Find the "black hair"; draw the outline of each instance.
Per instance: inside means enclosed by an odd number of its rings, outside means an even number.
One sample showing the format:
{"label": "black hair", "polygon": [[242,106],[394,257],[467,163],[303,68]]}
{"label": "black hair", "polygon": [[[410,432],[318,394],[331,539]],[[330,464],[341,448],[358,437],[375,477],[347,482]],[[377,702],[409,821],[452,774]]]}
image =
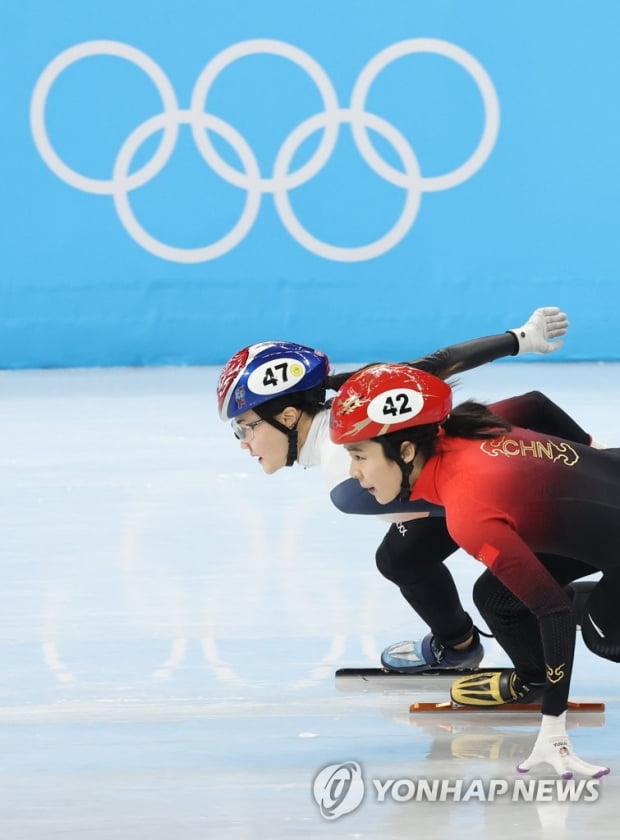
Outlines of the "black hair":
{"label": "black hair", "polygon": [[274,398],[254,408],[255,412],[265,419],[274,417],[281,413],[284,409],[290,406],[301,410],[313,417],[321,411],[329,407],[330,402],[326,402],[326,389],[325,385],[319,385],[307,390],[282,395]]}
{"label": "black hair", "polygon": [[441,426],[448,437],[459,437],[469,439],[489,439],[508,431],[513,427],[502,418],[494,414],[483,404],[471,400],[463,403],[455,408],[444,422],[406,428],[374,438],[382,447],[386,458],[395,462],[400,467],[402,479],[398,498],[403,502],[408,501],[411,492],[410,478],[414,465],[413,461],[405,462],[401,455],[401,446],[403,442],[413,443],[416,447],[416,456],[420,454],[425,462],[436,450],[439,430]]}
{"label": "black hair", "polygon": [[326,399],[326,391],[338,391],[342,386],[356,371],[350,371],[344,373],[327,375],[321,384],[309,389],[281,395],[265,402],[253,409],[262,418],[272,418],[276,416],[289,406],[300,409],[313,418],[321,412],[330,408],[333,398]]}
{"label": "black hair", "polygon": [[324,381],[326,390],[337,392],[345,384],[347,380],[355,374],[369,367],[373,364],[378,364],[376,363],[372,363],[368,365],[365,365],[361,368],[351,371],[328,375]]}
{"label": "black hair", "polygon": [[485,405],[469,399],[453,409],[447,419],[440,424],[436,423],[410,427],[375,438],[381,444],[387,443],[386,456],[396,461],[392,454],[396,449],[399,453],[401,443],[408,441],[414,444],[426,460],[435,452],[439,428],[443,427],[446,436],[470,439],[490,439],[509,431],[513,427],[507,421],[495,414]]}

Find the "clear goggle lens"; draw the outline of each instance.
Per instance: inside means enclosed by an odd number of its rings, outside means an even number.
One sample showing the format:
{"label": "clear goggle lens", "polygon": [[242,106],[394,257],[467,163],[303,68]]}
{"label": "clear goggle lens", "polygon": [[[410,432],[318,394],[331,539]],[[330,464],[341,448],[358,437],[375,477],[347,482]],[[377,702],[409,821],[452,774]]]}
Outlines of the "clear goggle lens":
{"label": "clear goggle lens", "polygon": [[253,436],[255,427],[261,423],[264,422],[262,418],[250,423],[241,423],[234,419],[231,422],[231,427],[236,438],[241,441],[249,441]]}

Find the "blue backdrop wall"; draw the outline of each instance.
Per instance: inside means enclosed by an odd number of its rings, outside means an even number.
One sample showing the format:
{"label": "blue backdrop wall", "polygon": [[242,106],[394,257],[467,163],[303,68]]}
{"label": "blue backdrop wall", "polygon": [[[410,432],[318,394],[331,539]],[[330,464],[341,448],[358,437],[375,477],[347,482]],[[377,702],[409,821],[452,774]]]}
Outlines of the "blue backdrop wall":
{"label": "blue backdrop wall", "polygon": [[447,343],[516,326],[538,305],[558,304],[569,312],[573,328],[559,359],[618,359],[620,176],[619,136],[620,4],[616,0],[503,3],[496,0],[313,0],[209,1],[92,0],[22,0],[4,9],[2,40],[2,171],[0,301],[0,367],[25,367],[183,363],[219,364],[242,345],[267,338],[287,338],[323,348],[335,359],[398,359],[429,351]]}

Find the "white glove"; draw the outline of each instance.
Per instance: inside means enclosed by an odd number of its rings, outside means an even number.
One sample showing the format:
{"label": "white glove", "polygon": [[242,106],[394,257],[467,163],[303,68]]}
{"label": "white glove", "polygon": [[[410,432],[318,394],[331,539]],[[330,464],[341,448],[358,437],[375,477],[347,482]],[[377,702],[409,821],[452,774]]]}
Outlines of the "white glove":
{"label": "white glove", "polygon": [[590,764],[581,760],[574,754],[572,746],[566,732],[566,712],[556,716],[542,714],[542,722],[536,742],[530,756],[517,767],[518,772],[526,772],[540,764],[550,764],[563,779],[569,779],[573,777],[573,772],[596,778],[600,777],[609,773],[609,768]]}
{"label": "white glove", "polygon": [[569,324],[566,313],[562,312],[558,307],[542,307],[534,311],[525,325],[517,329],[508,330],[516,336],[519,346],[517,355],[532,352],[544,354],[553,352],[561,347],[563,342],[559,341],[551,343],[550,339],[565,335]]}

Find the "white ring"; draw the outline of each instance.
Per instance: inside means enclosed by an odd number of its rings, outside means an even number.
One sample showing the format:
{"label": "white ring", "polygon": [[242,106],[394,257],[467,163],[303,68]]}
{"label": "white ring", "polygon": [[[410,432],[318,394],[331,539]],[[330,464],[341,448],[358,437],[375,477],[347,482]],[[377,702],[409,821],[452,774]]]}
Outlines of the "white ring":
{"label": "white ring", "polygon": [[[358,247],[341,247],[328,244],[311,235],[301,224],[294,213],[286,189],[277,189],[274,193],[274,198],[281,220],[291,235],[308,250],[327,259],[345,262],[355,262],[374,258],[388,251],[402,240],[414,222],[419,208],[421,196],[420,184],[421,178],[417,160],[409,144],[394,126],[377,116],[366,112],[353,114],[349,109],[340,109],[335,116],[339,123],[362,119],[366,125],[381,134],[392,143],[402,160],[407,178],[405,203],[400,217],[388,233],[373,242]],[[333,117],[326,112],[307,119],[291,132],[281,148],[274,167],[274,182],[279,185],[295,152],[304,140]]]}
{"label": "white ring", "polygon": [[[151,118],[143,123],[129,135],[118,154],[114,168],[114,202],[121,221],[134,240],[152,254],[171,261],[186,263],[197,263],[213,259],[226,253],[239,244],[249,231],[259,213],[261,197],[258,164],[249,146],[240,134],[231,126],[213,115],[203,114],[198,117],[190,110],[180,110],[173,113],[168,112]],[[191,124],[198,118],[202,125],[224,137],[234,148],[248,172],[247,198],[241,217],[229,233],[212,244],[196,248],[179,248],[162,243],[149,234],[138,222],[131,207],[126,187],[128,181],[127,172],[134,154],[141,144],[157,131],[170,125]]]}
{"label": "white ring", "polygon": [[[364,113],[369,88],[383,69],[398,58],[415,53],[435,53],[446,57],[461,65],[473,78],[481,93],[485,114],[485,122],[481,138],[475,150],[465,162],[455,169],[442,175],[422,178],[422,189],[426,192],[441,191],[455,186],[470,178],[487,160],[495,144],[499,129],[499,101],[491,79],[483,67],[471,54],[452,43],[438,39],[419,38],[405,40],[394,44],[381,51],[362,69],[354,87],[351,99],[351,109],[355,112]],[[385,161],[375,150],[364,127],[356,119],[353,123],[354,137],[366,162],[382,177],[399,186],[406,187],[405,176]]]}
{"label": "white ring", "polygon": [[[117,41],[95,40],[76,45],[62,52],[47,65],[37,82],[32,95],[30,113],[32,135],[40,155],[52,171],[65,182],[78,189],[95,194],[112,194],[116,188],[111,180],[90,178],[72,169],[58,156],[49,139],[45,122],[45,108],[50,89],[59,75],[73,63],[84,58],[100,55],[107,55],[123,58],[141,68],[153,82],[161,98],[164,112],[176,111],[178,107],[175,93],[171,83],[165,73],[149,56],[132,46]],[[159,146],[153,157],[140,169],[127,177],[126,189],[133,189],[146,183],[158,173],[168,161],[177,141],[177,126],[171,125],[166,128]]]}
{"label": "white ring", "polygon": [[[285,42],[267,39],[256,39],[240,42],[224,50],[208,63],[197,80],[191,98],[191,110],[199,114],[205,112],[208,93],[216,78],[228,65],[241,58],[256,54],[271,54],[290,60],[306,71],[318,88],[325,112],[331,116],[337,112],[339,107],[337,95],[327,74],[319,64],[304,51]],[[325,125],[325,132],[314,155],[295,172],[287,174],[285,184],[275,184],[275,178],[262,178],[260,187],[265,194],[280,189],[291,189],[307,181],[321,169],[329,158],[336,144],[338,136],[338,120],[328,119]],[[194,124],[193,131],[195,142],[204,158],[216,173],[235,186],[246,188],[246,176],[231,166],[218,154],[204,131],[199,131]]]}
{"label": "white ring", "polygon": [[[149,252],[169,261],[188,263],[201,262],[217,258],[236,247],[249,232],[259,212],[261,195],[272,193],[283,225],[304,248],[326,259],[351,262],[374,258],[395,247],[409,231],[418,213],[422,193],[448,189],[470,178],[487,160],[496,141],[499,128],[499,103],[492,81],[480,63],[466,51],[449,42],[427,38],[403,40],[381,51],[363,68],[355,84],[349,109],[339,108],[336,92],[325,70],[306,52],[288,43],[271,39],[245,40],[222,51],[204,67],[193,88],[190,110],[179,109],[172,85],[160,67],[144,53],[129,45],[114,41],[88,41],[63,51],[46,67],[34,87],[30,114],[33,139],[44,161],[57,176],[75,188],[97,194],[112,194],[119,217],[131,237]],[[50,89],[59,75],[74,62],[93,55],[110,55],[123,58],[142,68],[157,87],[164,112],[145,121],[128,136],[117,156],[111,180],[93,179],[76,172],[61,160],[50,143],[45,123],[45,108]],[[367,95],[378,74],[391,62],[403,56],[420,52],[436,53],[456,62],[472,76],[482,96],[485,119],[482,134],[475,150],[462,165],[443,175],[423,178],[412,146],[392,124],[365,110]],[[241,216],[230,232],[212,244],[198,248],[179,248],[162,243],[144,230],[131,209],[128,192],[149,182],[161,171],[174,151],[180,124],[190,124],[198,150],[213,171],[229,183],[248,192]],[[235,60],[260,52],[288,59],[306,71],[319,90],[324,110],[301,123],[290,132],[277,153],[272,177],[262,177],[256,157],[246,140],[232,125],[205,111],[208,93],[218,75]],[[406,191],[404,207],[396,223],[386,234],[371,243],[355,247],[335,246],[313,237],[302,225],[292,209],[288,191],[307,182],[323,168],[335,148],[341,123],[349,123],[361,156],[377,175]],[[163,137],[153,157],[140,169],[130,175],[128,170],[139,144],[163,128]],[[319,129],[324,133],[312,158],[291,173],[287,170],[301,142]],[[395,168],[375,151],[366,129],[378,131],[398,152],[405,171]],[[230,165],[215,151],[207,132],[214,131],[229,142],[238,155],[244,172]]]}

